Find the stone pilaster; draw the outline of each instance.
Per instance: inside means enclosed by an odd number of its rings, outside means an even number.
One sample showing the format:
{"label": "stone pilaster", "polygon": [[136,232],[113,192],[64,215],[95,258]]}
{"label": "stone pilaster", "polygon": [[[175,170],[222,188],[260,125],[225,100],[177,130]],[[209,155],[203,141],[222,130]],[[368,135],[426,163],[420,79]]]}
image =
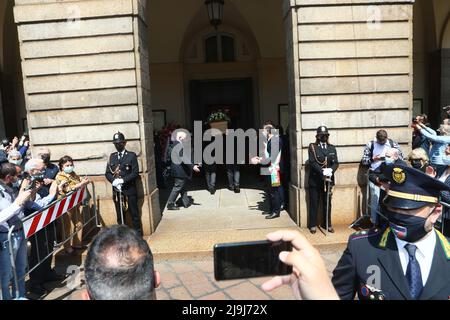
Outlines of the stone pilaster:
{"label": "stone pilaster", "polygon": [[51,149],[53,162],[67,153],[74,158],[77,174],[88,174],[95,182],[100,212],[105,225],[115,223],[115,214],[111,197],[111,187],[103,177],[109,154],[115,150],[111,142],[113,134],[118,131],[123,132],[129,141],[127,148],[137,153],[141,174],[139,186],[140,198],[139,205],[141,209],[144,231],[147,235],[154,231],[161,217],[154,170],[152,117],[150,103],[149,69],[145,14],[145,0],[84,0],[80,1],[52,0],[15,0],[14,15],[18,28],[25,95],[32,148],[47,146]]}
{"label": "stone pilaster", "polygon": [[315,140],[315,129],[322,124],[327,125],[331,133],[330,142],[336,145],[341,166],[336,175],[337,182],[333,199],[333,223],[350,223],[360,210],[363,196],[360,187],[365,184],[363,173],[359,165],[364,145],[374,137],[377,130],[384,127],[392,138],[399,142],[405,154],[410,149],[410,131],[408,127],[411,117],[412,95],[412,0],[285,0],[283,6],[287,40],[287,56],[291,120],[290,129],[292,157],[291,175],[292,179],[291,194],[296,200],[291,202],[290,214],[299,225],[305,226],[307,222],[307,171],[305,164],[308,158],[308,145]]}

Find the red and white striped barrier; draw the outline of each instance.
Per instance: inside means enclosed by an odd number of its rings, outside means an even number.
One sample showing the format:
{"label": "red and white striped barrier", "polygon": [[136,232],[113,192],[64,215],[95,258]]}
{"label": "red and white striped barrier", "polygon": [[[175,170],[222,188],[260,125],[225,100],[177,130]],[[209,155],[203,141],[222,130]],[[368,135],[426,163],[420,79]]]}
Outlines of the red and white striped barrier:
{"label": "red and white striped barrier", "polygon": [[23,222],[24,232],[27,239],[44,228],[51,223],[82,202],[86,188],[85,187],[76,191],[55,203],[50,207]]}

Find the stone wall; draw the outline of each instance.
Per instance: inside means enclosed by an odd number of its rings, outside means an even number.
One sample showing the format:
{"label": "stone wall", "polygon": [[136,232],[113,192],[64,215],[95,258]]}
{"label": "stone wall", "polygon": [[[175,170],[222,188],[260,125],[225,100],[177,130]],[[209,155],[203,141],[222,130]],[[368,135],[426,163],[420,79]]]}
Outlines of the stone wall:
{"label": "stone wall", "polygon": [[147,235],[154,231],[161,217],[154,171],[152,118],[150,103],[150,90],[147,39],[147,25],[145,19],[145,0],[91,0],[87,1],[45,0],[15,0],[14,15],[18,28],[25,94],[32,147],[47,146],[51,148],[53,161],[68,153],[75,159],[76,173],[89,175],[95,180],[102,218],[109,223],[115,223],[115,215],[111,199],[111,187],[103,177],[109,154],[115,151],[111,141],[113,134],[118,131],[123,132],[129,141],[127,149],[137,153],[141,174],[139,186],[141,198],[140,203],[144,231]]}
{"label": "stone wall", "polygon": [[291,174],[292,178],[291,197],[298,200],[291,202],[290,214],[296,222],[303,226],[307,223],[307,170],[305,166],[308,156],[308,145],[315,140],[315,129],[322,124],[327,125],[331,133],[330,142],[336,145],[341,166],[337,173],[333,201],[333,223],[351,223],[361,210],[363,194],[361,187],[365,185],[364,171],[359,166],[365,144],[374,138],[376,131],[381,128],[387,129],[390,137],[399,142],[405,155],[409,151],[411,132],[408,127],[411,117],[412,95],[412,1],[340,0],[285,0],[283,7],[287,39],[286,43],[291,117],[291,144],[292,156]]}

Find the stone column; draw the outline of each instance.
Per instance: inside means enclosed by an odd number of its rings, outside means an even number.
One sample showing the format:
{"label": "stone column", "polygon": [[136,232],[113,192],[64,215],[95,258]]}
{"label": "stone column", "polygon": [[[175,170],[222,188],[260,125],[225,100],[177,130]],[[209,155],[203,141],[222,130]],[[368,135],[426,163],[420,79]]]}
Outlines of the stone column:
{"label": "stone column", "polygon": [[287,41],[286,45],[289,83],[289,97],[291,120],[291,197],[296,201],[291,201],[290,214],[300,226],[307,226],[307,174],[308,144],[315,141],[315,129],[324,123],[330,130],[330,142],[337,146],[338,156],[341,164],[337,173],[333,199],[333,224],[347,224],[354,220],[361,210],[362,194],[360,187],[366,184],[363,172],[359,165],[365,144],[374,138],[377,130],[383,128],[387,130],[390,137],[400,143],[403,153],[407,154],[410,148],[411,130],[407,128],[411,120],[412,96],[412,10],[413,0],[284,0],[283,7]]}
{"label": "stone column", "polygon": [[18,28],[25,95],[32,147],[49,146],[52,152],[52,160],[56,161],[65,154],[71,155],[75,161],[76,172],[81,175],[87,174],[94,179],[102,221],[107,225],[116,223],[111,186],[104,177],[105,170],[109,154],[115,151],[112,142],[112,135],[119,130],[124,133],[128,141],[127,149],[137,153],[141,172],[139,186],[140,199],[139,206],[141,210],[144,233],[148,235],[154,231],[161,218],[154,169],[152,117],[150,103],[149,69],[144,0],[85,0],[81,1],[51,0],[15,0],[14,15]]}

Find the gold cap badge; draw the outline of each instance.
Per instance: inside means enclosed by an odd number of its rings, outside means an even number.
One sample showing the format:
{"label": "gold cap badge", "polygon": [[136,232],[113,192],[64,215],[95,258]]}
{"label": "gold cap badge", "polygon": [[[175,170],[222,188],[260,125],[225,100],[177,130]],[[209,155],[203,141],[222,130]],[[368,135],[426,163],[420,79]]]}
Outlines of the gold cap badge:
{"label": "gold cap badge", "polygon": [[402,184],[404,183],[406,179],[406,175],[402,168],[394,168],[392,172],[392,177],[394,181],[398,184]]}

